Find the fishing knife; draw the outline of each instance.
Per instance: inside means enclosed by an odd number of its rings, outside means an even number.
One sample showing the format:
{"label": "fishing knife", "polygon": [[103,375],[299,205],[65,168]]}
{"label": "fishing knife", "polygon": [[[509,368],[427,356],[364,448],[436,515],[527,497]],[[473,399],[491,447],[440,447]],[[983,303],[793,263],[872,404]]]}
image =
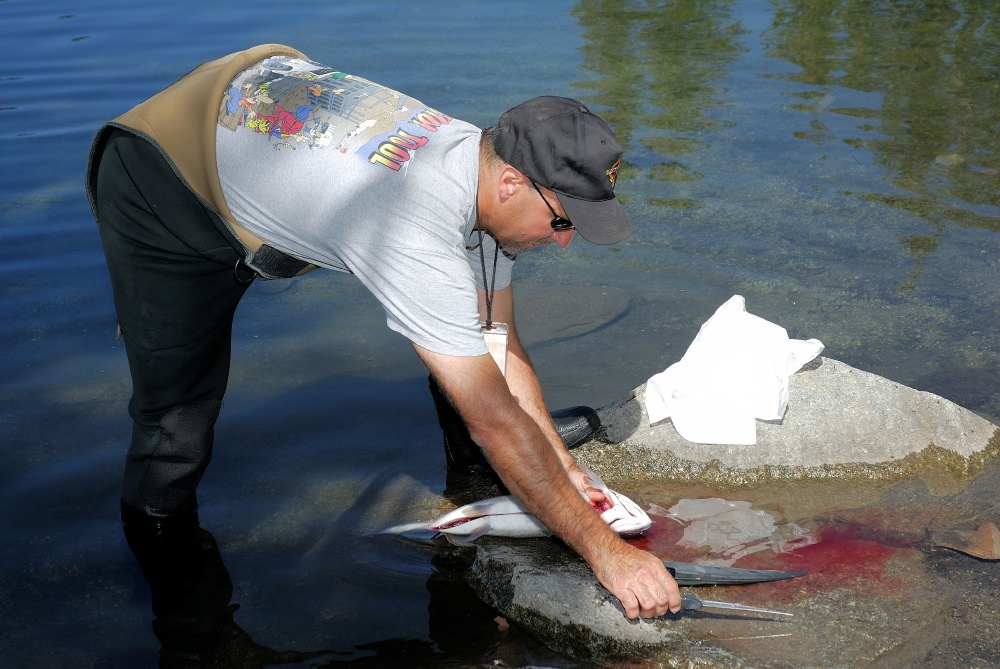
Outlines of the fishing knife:
{"label": "fishing knife", "polygon": [[708,600],[704,600],[692,594],[684,594],[681,598],[682,605],[681,606],[681,611],[695,611],[705,608],[716,608],[786,616],[793,616],[794,614],[780,611],[756,607],[735,603]]}
{"label": "fishing knife", "polygon": [[744,584],[782,580],[807,575],[806,571],[786,571],[707,566],[690,563],[663,561],[664,565],[679,585],[685,586],[700,585],[721,585]]}

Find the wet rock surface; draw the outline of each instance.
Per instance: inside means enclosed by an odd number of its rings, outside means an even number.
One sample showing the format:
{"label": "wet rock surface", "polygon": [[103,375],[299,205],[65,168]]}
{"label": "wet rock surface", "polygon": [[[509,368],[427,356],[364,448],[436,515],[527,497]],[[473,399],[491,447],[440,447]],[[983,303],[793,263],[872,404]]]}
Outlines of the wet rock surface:
{"label": "wet rock surface", "polygon": [[553,649],[579,659],[603,663],[632,658],[716,667],[799,667],[803,666],[848,667],[907,667],[921,660],[941,640],[950,601],[942,582],[927,565],[923,555],[915,550],[893,557],[884,574],[893,583],[891,588],[874,594],[862,576],[837,588],[810,593],[793,581],[781,584],[682,588],[702,598],[745,603],[790,612],[794,617],[703,609],[648,621],[629,621],[616,600],[598,584],[584,563],[555,541],[483,541],[468,576],[478,595],[511,621],[516,622]]}
{"label": "wet rock surface", "polygon": [[651,426],[644,410],[644,387],[637,388],[631,396],[599,410],[605,431],[586,455],[610,468],[620,469],[623,476],[643,472],[676,478],[745,480],[749,477],[788,478],[846,476],[892,477],[907,474],[927,464],[920,459],[933,458],[935,465],[961,474],[974,473],[1000,448],[996,425],[934,394],[918,391],[828,358],[818,358],[789,378],[789,404],[782,421],[757,421],[757,443],[752,446],[728,446],[692,443],[679,436],[668,419]]}
{"label": "wet rock surface", "polygon": [[808,576],[767,584],[681,588],[704,599],[731,601],[793,613],[792,618],[704,609],[652,621],[627,621],[616,599],[601,587],[583,561],[557,541],[480,539],[467,579],[482,600],[558,652],[595,663],[622,666],[773,667],[986,667],[1000,662],[995,628],[1000,617],[993,595],[1000,579],[999,565],[935,545],[935,537],[950,536],[1000,520],[1000,461],[993,460],[998,439],[995,425],[934,395],[919,392],[827,359],[820,359],[790,379],[790,404],[784,422],[758,425],[758,446],[727,447],[690,444],[679,437],[668,421],[650,427],[641,403],[642,387],[620,403],[601,409],[606,431],[574,453],[616,488],[647,508],[675,503],[680,498],[752,499],[754,510],[768,509],[780,527],[797,527],[808,537],[790,548],[772,540],[764,550],[747,542],[723,552],[718,546],[692,548],[681,540],[682,524],[668,513],[654,516],[654,527],[634,543],[666,559],[768,569],[805,569]]}

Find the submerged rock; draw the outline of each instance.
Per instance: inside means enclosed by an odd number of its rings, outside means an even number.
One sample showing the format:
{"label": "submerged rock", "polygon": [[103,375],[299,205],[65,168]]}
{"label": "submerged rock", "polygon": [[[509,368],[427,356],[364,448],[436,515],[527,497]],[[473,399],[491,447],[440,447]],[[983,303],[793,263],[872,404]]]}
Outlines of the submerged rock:
{"label": "submerged rock", "polygon": [[932,534],[932,540],[936,546],[948,548],[979,558],[989,560],[995,560],[1000,559],[1000,532],[994,523],[988,522],[980,525],[975,529],[961,528],[950,528],[937,531]]}
{"label": "submerged rock", "polygon": [[745,586],[682,588],[703,598],[730,601],[778,609],[794,614],[792,619],[752,613],[686,612],[654,620],[628,621],[616,599],[598,583],[584,562],[555,540],[517,541],[483,540],[467,578],[478,595],[506,618],[515,622],[552,649],[578,659],[604,664],[630,657],[670,663],[670,666],[779,668],[813,666],[842,667],[906,667],[924,657],[940,640],[949,601],[939,580],[925,566],[921,553],[912,549],[896,555],[886,565],[884,575],[891,582],[872,587],[866,572],[859,572],[856,579],[838,580],[837,587],[807,591],[793,581]]}

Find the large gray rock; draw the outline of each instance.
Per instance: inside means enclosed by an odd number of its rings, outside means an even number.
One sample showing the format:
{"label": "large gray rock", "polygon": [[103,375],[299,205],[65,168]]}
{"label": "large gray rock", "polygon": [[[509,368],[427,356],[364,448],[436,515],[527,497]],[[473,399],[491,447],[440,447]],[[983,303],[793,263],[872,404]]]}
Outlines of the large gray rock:
{"label": "large gray rock", "polygon": [[[626,491],[670,488],[681,483],[705,493],[717,484],[733,492],[733,484],[768,483],[756,499],[766,505],[779,496],[787,514],[822,537],[811,555],[813,570],[807,577],[781,583],[696,589],[702,598],[742,602],[794,613],[792,619],[701,611],[643,623],[626,620],[616,599],[603,589],[583,561],[555,540],[481,540],[468,579],[481,598],[557,651],[599,662],[630,656],[665,662],[673,666],[722,667],[905,667],[920,662],[938,643],[947,624],[953,578],[928,565],[928,556],[935,556],[927,524],[992,520],[1000,507],[996,495],[970,494],[960,490],[944,497],[929,490],[921,471],[946,469],[972,490],[977,485],[971,476],[988,467],[983,486],[998,479],[992,459],[1000,448],[1000,434],[996,425],[937,396],[906,387],[822,357],[791,377],[789,406],[783,421],[759,422],[756,446],[695,445],[679,436],[669,420],[650,426],[645,412],[642,386],[622,401],[600,409],[604,431],[574,453],[615,487]],[[831,494],[829,508],[814,503],[795,510],[798,493],[786,491],[782,481],[800,483],[813,478],[844,485],[846,495]],[[860,480],[879,480],[877,493],[849,501]],[[823,562],[839,550],[841,557]]]}
{"label": "large gray rock", "polygon": [[[601,587],[585,564],[555,540],[482,540],[468,578],[481,599],[555,650],[580,659],[603,663],[632,657],[669,663],[674,666],[772,669],[798,667],[908,667],[925,656],[940,640],[949,601],[939,579],[925,567],[922,555],[914,550],[896,557],[888,568],[896,587],[875,597],[861,579],[806,596],[775,595],[772,585],[771,596],[790,600],[752,603],[793,613],[793,619],[768,615],[701,611],[649,621],[627,620],[617,600]],[[736,601],[752,596],[754,585],[689,589],[703,598]],[[798,588],[786,584],[780,591],[793,592]]]}
{"label": "large gray rock", "polygon": [[599,410],[605,434],[580,451],[583,459],[615,478],[645,477],[745,481],[760,477],[771,479],[829,478],[833,476],[898,477],[926,465],[928,459],[959,474],[975,473],[1000,450],[997,425],[932,393],[918,391],[828,358],[819,358],[789,378],[789,403],[782,421],[757,421],[757,444],[750,447],[689,443],[677,433],[669,419],[650,426],[645,409],[644,385],[627,398]]}
{"label": "large gray rock", "polygon": [[691,640],[681,627],[665,622],[637,622],[628,620],[616,599],[596,581],[584,562],[553,539],[509,542],[487,539],[480,542],[476,559],[470,571],[470,581],[479,596],[506,617],[517,622],[553,649],[578,658],[596,660],[633,656],[647,656],[655,652],[668,652],[686,656]]}

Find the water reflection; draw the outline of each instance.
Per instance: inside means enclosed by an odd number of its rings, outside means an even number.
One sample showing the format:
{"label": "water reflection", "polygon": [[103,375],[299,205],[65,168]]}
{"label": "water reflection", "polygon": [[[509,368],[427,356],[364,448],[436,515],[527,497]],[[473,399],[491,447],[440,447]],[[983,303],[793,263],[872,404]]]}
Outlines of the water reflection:
{"label": "water reflection", "polygon": [[[1000,231],[1000,190],[996,187],[1000,165],[1000,83],[996,75],[1000,57],[1000,22],[996,5],[980,0],[941,0],[932,2],[860,3],[844,0],[817,3],[810,0],[775,0],[774,27],[767,33],[768,53],[797,65],[801,70],[783,77],[809,87],[796,95],[807,102],[798,108],[813,116],[811,128],[823,127],[825,136],[873,153],[873,161],[885,171],[884,181],[897,189],[852,193],[862,200],[891,207],[924,220],[931,228],[926,234],[900,236],[900,244],[914,259],[912,270],[900,287],[907,293],[917,284],[925,258],[936,249],[950,224]],[[821,117],[827,112],[857,118],[857,136],[830,137]],[[877,94],[869,108],[837,106],[837,87]],[[813,133],[802,133],[799,138],[815,140]]]}
{"label": "water reflection", "polygon": [[[589,91],[585,99],[612,108],[605,116],[625,145],[640,135],[641,151],[629,151],[626,156],[633,168],[646,169],[648,178],[669,182],[690,182],[702,179],[705,175],[677,158],[709,147],[704,133],[730,127],[733,122],[713,116],[712,111],[724,89],[718,82],[744,49],[738,38],[747,31],[734,16],[734,5],[726,0],[647,3],[582,0],[574,12],[584,32],[584,67],[600,76],[576,85]],[[682,209],[704,206],[689,198],[659,198],[653,204]],[[656,129],[652,136],[646,136],[650,129]]]}
{"label": "water reflection", "polygon": [[[912,259],[911,270],[899,286],[905,295],[917,284],[927,257],[937,249],[950,225],[1000,231],[1000,132],[1000,80],[995,76],[1000,62],[1000,17],[996,6],[982,0],[939,0],[935,2],[858,3],[851,0],[774,0],[772,25],[761,34],[772,71],[754,71],[756,77],[798,84],[787,107],[810,117],[787,133],[818,146],[846,145],[864,153],[855,159],[862,164],[873,160],[885,175],[873,188],[846,193],[878,207],[891,207],[930,226],[926,233],[898,235],[899,245]],[[748,51],[746,22],[758,19],[755,12],[730,1],[668,0],[650,3],[581,0],[574,13],[584,31],[584,67],[598,76],[579,83],[586,100],[611,108],[605,115],[625,142],[643,149],[627,152],[632,174],[676,185],[705,179],[706,173],[685,158],[723,140],[717,134],[735,123],[721,107],[727,94],[725,80],[733,75],[737,61]],[[706,205],[696,197],[649,198],[648,203],[672,209],[696,209]]]}
{"label": "water reflection", "polygon": [[152,628],[161,645],[159,667],[164,668],[232,667],[253,668],[296,663],[325,654],[327,651],[305,652],[275,650],[255,643],[249,634],[235,623],[233,615],[240,605],[231,603],[233,592],[232,582],[213,535],[198,524],[197,512],[165,523],[126,524],[124,530],[128,545],[139,564],[149,588],[153,619]]}

